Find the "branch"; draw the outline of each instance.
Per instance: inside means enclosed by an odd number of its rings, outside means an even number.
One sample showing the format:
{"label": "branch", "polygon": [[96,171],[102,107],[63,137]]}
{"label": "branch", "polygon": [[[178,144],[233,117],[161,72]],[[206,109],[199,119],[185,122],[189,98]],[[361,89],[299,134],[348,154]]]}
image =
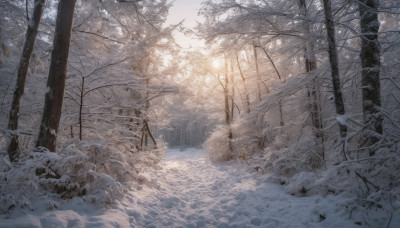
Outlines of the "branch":
{"label": "branch", "polygon": [[75,30],[73,29],[74,32],[77,32],[84,33],[96,36],[101,38],[107,40],[121,44],[126,45],[126,43],[122,42],[119,41],[105,36],[103,36],[99,34],[92,32],[81,30]]}
{"label": "branch", "polygon": [[87,91],[82,95],[85,96],[89,93],[96,90],[103,88],[105,88],[115,86],[122,85],[126,85],[129,83],[114,83],[116,84],[112,84],[100,86],[93,88]]}
{"label": "branch", "polygon": [[91,72],[88,74],[82,77],[87,78],[99,71],[106,68],[110,66],[119,64],[125,61],[130,58],[132,58],[132,56],[128,56],[130,57],[127,57],[119,61],[112,63],[110,62],[112,61],[109,61],[106,63],[95,69]]}

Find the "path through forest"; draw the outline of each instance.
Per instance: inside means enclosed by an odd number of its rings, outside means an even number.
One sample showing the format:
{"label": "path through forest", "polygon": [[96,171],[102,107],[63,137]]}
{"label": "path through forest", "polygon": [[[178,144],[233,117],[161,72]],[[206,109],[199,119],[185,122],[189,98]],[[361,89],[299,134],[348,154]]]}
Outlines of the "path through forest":
{"label": "path through forest", "polygon": [[[269,176],[252,173],[236,162],[225,164],[217,164],[209,161],[201,150],[195,149],[188,149],[184,151],[170,149],[165,162],[165,167],[156,174],[154,178],[158,180],[154,191],[143,191],[147,194],[135,194],[131,199],[134,205],[130,212],[135,220],[131,222],[139,227],[308,227],[360,227],[340,217],[340,212],[335,211],[336,205],[340,202],[339,198],[303,197],[297,197],[287,194],[283,186],[272,183]],[[327,218],[322,220],[321,214]]]}
{"label": "path through forest", "polygon": [[177,150],[170,150],[160,169],[143,175],[149,180],[141,184],[133,183],[128,186],[128,191],[122,201],[112,205],[107,210],[100,210],[77,197],[52,210],[46,209],[46,205],[33,211],[24,211],[22,215],[12,215],[7,219],[0,221],[0,227],[129,227],[219,227],[236,227],[240,228],[253,227],[293,228],[328,227],[361,227],[348,220],[349,212],[338,205],[343,204],[345,199],[338,196],[327,196],[296,197],[287,193],[285,186],[273,183],[270,176],[250,172],[248,168],[236,161],[221,164],[212,162],[205,156],[202,150],[196,149],[187,149],[183,151]]}

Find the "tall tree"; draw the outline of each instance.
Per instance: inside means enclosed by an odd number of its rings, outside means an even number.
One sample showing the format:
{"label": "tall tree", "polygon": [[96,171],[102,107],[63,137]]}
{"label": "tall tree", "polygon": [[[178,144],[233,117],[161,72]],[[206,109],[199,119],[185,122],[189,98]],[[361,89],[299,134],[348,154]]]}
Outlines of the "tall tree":
{"label": "tall tree", "polygon": [[257,82],[257,96],[258,100],[262,101],[261,100],[261,89],[260,85],[261,81],[261,76],[259,72],[258,57],[255,43],[254,42],[253,40],[253,49],[255,61],[256,70]]}
{"label": "tall tree", "polygon": [[[233,147],[232,142],[233,136],[231,124],[232,124],[232,118],[229,105],[229,101],[230,93],[229,94],[230,83],[234,83],[229,81],[229,73],[228,62],[228,58],[225,54],[224,56],[225,66],[225,83],[223,86],[224,95],[225,107],[225,111],[226,123],[229,129],[228,132],[228,143],[229,151],[230,153],[226,159],[226,160],[230,160],[232,159],[232,155]],[[232,109],[233,107],[233,101],[232,103]]]}
{"label": "tall tree", "polygon": [[44,147],[51,151],[55,151],[57,134],[60,120],[64,94],[68,59],[72,26],[74,11],[76,0],[60,0],[58,7],[54,40],[53,43],[53,48],[49,73],[47,84],[47,90],[45,96],[45,101],[43,114],[38,139],[36,145],[38,147]]}
{"label": "tall tree", "polygon": [[[35,0],[33,13],[31,18],[27,17],[28,21],[28,26],[27,28],[25,42],[23,48],[22,54],[18,65],[17,82],[14,92],[10,111],[9,116],[8,128],[10,131],[16,131],[18,128],[19,113],[21,101],[24,92],[26,79],[30,61],[32,54],[37,33],[44,7],[45,0]],[[18,133],[12,132],[10,142],[8,146],[8,152],[9,158],[11,162],[18,160],[18,153],[19,149],[18,138]]]}
{"label": "tall tree", "polygon": [[[320,150],[322,155],[322,159],[324,159],[325,155],[324,148],[324,135],[322,129],[323,127],[321,114],[318,99],[317,89],[318,85],[315,77],[310,84],[308,90],[308,96],[310,100],[311,108],[311,117],[315,130],[315,135],[317,139],[317,146]],[[311,39],[311,35],[310,22],[307,20],[308,16],[308,11],[307,7],[306,0],[299,0],[299,6],[301,13],[304,18],[303,26],[304,31],[305,59],[305,68],[307,73],[311,71],[311,73],[317,69],[317,63],[315,55],[314,45]]]}
{"label": "tall tree", "polygon": [[[378,32],[380,25],[378,19],[378,14],[379,0],[359,0],[360,27],[361,29],[361,50],[360,54],[362,69],[361,82],[363,103],[362,101],[364,122],[366,128],[365,137],[365,145],[368,146],[376,143],[379,139],[378,134],[383,134],[383,129],[382,125],[383,119],[379,109],[381,108],[380,89],[380,83],[379,79],[381,62],[380,61],[380,46],[378,40]],[[369,155],[373,155],[372,151]]]}
{"label": "tall tree", "polygon": [[[338,58],[336,45],[335,34],[335,28],[332,14],[331,5],[331,0],[323,0],[325,16],[325,22],[327,33],[328,46],[329,56],[331,68],[331,73],[334,92],[335,103],[336,113],[339,115],[345,115],[345,110],[342,93],[339,73]],[[339,121],[339,125],[340,133],[341,137],[346,137],[347,133],[347,126],[340,122]]]}
{"label": "tall tree", "polygon": [[246,108],[248,115],[251,111],[250,108],[250,104],[249,91],[246,82],[246,78],[245,78],[240,64],[238,52],[236,51],[235,50],[236,60],[237,66],[242,80],[245,94],[246,104]]}

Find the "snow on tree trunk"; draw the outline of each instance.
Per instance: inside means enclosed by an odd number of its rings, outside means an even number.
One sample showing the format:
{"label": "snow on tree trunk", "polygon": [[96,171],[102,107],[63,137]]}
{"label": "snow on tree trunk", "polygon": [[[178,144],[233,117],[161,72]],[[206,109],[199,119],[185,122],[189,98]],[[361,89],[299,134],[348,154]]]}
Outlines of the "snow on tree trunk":
{"label": "snow on tree trunk", "polygon": [[[323,0],[325,15],[325,21],[327,32],[328,46],[329,54],[331,69],[331,73],[334,92],[335,103],[336,113],[339,115],[345,115],[345,109],[342,94],[340,79],[339,75],[338,58],[336,46],[335,35],[335,30],[332,13],[331,6],[331,0]],[[339,123],[340,135],[345,138],[347,134],[347,126],[341,123]]]}
{"label": "snow on tree trunk", "polygon": [[[223,89],[224,93],[225,103],[225,111],[226,123],[229,129],[228,134],[228,141],[229,153],[227,158],[225,159],[227,160],[231,160],[232,158],[232,154],[233,148],[232,141],[233,137],[231,125],[232,121],[232,116],[230,115],[229,98],[230,97],[229,90],[230,85],[229,87],[230,81],[229,83],[228,61],[226,55],[225,58],[225,84]],[[233,107],[233,102],[232,105]]]}
{"label": "snow on tree trunk", "polygon": [[[26,79],[30,61],[34,46],[35,41],[44,7],[45,0],[35,0],[33,13],[31,18],[28,22],[28,26],[26,34],[25,42],[23,48],[22,55],[19,63],[17,77],[17,83],[14,92],[9,116],[8,129],[15,132],[18,128],[19,113],[21,100],[24,92]],[[11,162],[18,160],[19,143],[18,142],[18,134],[12,131],[11,140],[8,146],[8,152],[9,158]]]}
{"label": "snow on tree trunk", "polygon": [[[378,11],[379,0],[359,0],[360,25],[361,29],[361,50],[360,54],[362,69],[362,76],[361,83],[362,87],[363,109],[364,124],[366,125],[366,130],[364,133],[364,146],[369,146],[375,143],[379,140],[379,135],[383,133],[383,129],[382,124],[383,118],[379,110],[381,106],[380,91],[380,81],[379,77],[381,64],[380,61],[380,46],[378,40],[378,32],[380,25],[378,18]],[[372,151],[369,155],[373,155]]]}
{"label": "snow on tree trunk", "polygon": [[[311,117],[312,123],[315,129],[314,134],[316,138],[316,142],[317,150],[320,151],[322,159],[324,159],[325,150],[324,145],[324,135],[322,129],[323,129],[322,118],[320,110],[320,106],[318,101],[317,86],[318,88],[316,77],[308,87],[308,96],[310,100],[311,110]],[[317,69],[317,66],[313,42],[311,39],[311,34],[310,25],[307,19],[308,15],[307,10],[306,0],[299,0],[299,5],[301,13],[305,18],[305,20],[303,24],[304,28],[305,40],[305,66],[306,72],[311,72]]]}
{"label": "snow on tree trunk", "polygon": [[63,102],[67,69],[67,65],[69,52],[71,33],[74,11],[76,0],[60,0],[57,14],[55,34],[53,44],[53,48],[49,73],[47,84],[47,90],[45,96],[45,101],[44,108],[38,139],[36,145],[38,147],[44,147],[51,151],[55,151],[56,147],[56,140],[61,114]]}

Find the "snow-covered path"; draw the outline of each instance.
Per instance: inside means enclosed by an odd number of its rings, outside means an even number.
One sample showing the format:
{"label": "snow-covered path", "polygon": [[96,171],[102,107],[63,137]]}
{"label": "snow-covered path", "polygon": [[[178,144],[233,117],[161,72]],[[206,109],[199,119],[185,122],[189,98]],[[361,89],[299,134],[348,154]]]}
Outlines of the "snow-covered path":
{"label": "snow-covered path", "polygon": [[85,203],[79,198],[75,198],[54,210],[38,210],[21,215],[5,219],[0,219],[0,227],[139,227],[236,227],[240,228],[253,227],[270,227],[275,228],[292,227],[361,227],[348,220],[349,213],[340,211],[336,205],[340,204],[343,198],[333,196],[325,197],[295,197],[287,194],[284,187],[270,182],[269,176],[250,173],[240,163],[216,164],[206,158],[201,150],[195,149],[188,149],[184,151],[170,150],[161,169],[145,176],[151,181],[142,185],[132,184],[123,201],[105,210],[99,210]]}
{"label": "snow-covered path", "polygon": [[[257,175],[248,172],[239,163],[221,164],[216,164],[209,161],[200,150],[190,149],[184,151],[170,150],[166,158],[164,169],[158,172],[156,177],[159,184],[154,191],[143,191],[144,194],[136,193],[132,196],[133,206],[130,211],[134,219],[133,224],[138,227],[308,227],[361,227],[341,218],[335,210],[336,201],[335,197],[331,198],[309,197],[295,197],[286,193],[284,187],[271,183],[266,175]],[[327,217],[323,222],[320,213]]]}

